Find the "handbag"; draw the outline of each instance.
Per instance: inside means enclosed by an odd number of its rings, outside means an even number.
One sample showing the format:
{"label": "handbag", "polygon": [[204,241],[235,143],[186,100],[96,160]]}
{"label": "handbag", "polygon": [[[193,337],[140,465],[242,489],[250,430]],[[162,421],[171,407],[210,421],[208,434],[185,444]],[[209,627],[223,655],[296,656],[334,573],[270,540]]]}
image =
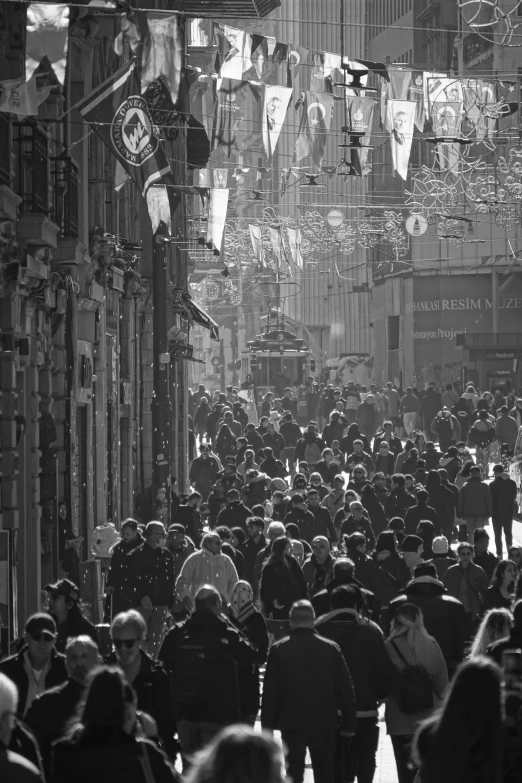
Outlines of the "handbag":
{"label": "handbag", "polygon": [[356,767],[355,744],[353,736],[345,736],[339,732],[338,736],[336,753],[334,762],[335,772],[335,783],[354,783],[356,775]]}

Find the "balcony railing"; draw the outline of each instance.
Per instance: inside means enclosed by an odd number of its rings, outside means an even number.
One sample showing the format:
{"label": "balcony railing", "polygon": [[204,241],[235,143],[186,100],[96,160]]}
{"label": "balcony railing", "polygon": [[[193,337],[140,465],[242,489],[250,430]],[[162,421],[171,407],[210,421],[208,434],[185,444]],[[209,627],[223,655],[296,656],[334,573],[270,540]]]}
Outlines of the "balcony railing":
{"label": "balcony railing", "polygon": [[53,159],[53,188],[54,192],[53,219],[60,229],[60,235],[64,237],[77,238],[79,234],[78,217],[78,168],[72,159],[66,156],[62,156]]}
{"label": "balcony railing", "polygon": [[20,206],[20,211],[44,214],[49,214],[49,156],[47,136],[33,123],[16,123],[19,130],[18,143],[18,171],[19,195],[22,199]]}
{"label": "balcony railing", "polygon": [[10,162],[10,152],[11,148],[10,133],[10,121],[6,115],[0,113],[0,184],[9,185],[11,181]]}

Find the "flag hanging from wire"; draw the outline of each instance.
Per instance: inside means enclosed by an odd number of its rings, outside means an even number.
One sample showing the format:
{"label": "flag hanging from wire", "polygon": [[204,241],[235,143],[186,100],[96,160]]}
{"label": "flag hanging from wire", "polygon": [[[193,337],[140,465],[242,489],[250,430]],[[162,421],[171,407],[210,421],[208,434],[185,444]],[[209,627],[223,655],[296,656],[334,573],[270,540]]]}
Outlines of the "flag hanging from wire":
{"label": "flag hanging from wire", "polygon": [[69,8],[67,4],[45,3],[30,3],[27,10],[26,41],[26,80],[29,80],[40,63],[46,57],[60,84],[64,85],[65,77],[69,22]]}
{"label": "flag hanging from wire", "polygon": [[304,266],[304,263],[301,251],[301,234],[300,229],[295,229],[288,227],[287,230],[291,257],[293,262],[298,269],[303,270]]}
{"label": "flag hanging from wire", "polygon": [[295,146],[295,160],[299,161],[310,154],[317,167],[321,168],[334,108],[334,96],[324,93],[306,92],[305,102]]}
{"label": "flag hanging from wire", "polygon": [[345,99],[346,103],[346,109],[347,131],[350,135],[350,143],[355,145],[351,152],[351,162],[358,176],[365,176],[370,172],[371,166],[367,165],[368,154],[369,150],[364,148],[357,150],[357,139],[360,145],[368,145],[371,139],[371,134],[373,118],[376,101],[372,98],[347,95]]}
{"label": "flag hanging from wire", "polygon": [[412,101],[392,100],[388,100],[387,105],[387,119],[386,126],[390,131],[391,145],[393,168],[405,181],[407,177],[409,160],[412,143],[416,103]]}
{"label": "flag hanging from wire", "polygon": [[151,185],[157,182],[170,172],[170,167],[154,129],[147,103],[140,93],[140,82],[136,70],[136,61],[133,59],[107,79],[92,92],[76,105],[78,111],[112,152],[130,176],[144,196]]}
{"label": "flag hanging from wire", "polygon": [[292,89],[285,87],[274,85],[267,85],[265,89],[263,120],[263,139],[266,153],[269,161],[271,160],[276,148],[285,119],[287,111],[292,94]]}
{"label": "flag hanging from wire", "polygon": [[256,260],[262,267],[266,267],[263,244],[262,233],[262,227],[250,224],[249,224],[249,231],[253,252]]}
{"label": "flag hanging from wire", "polygon": [[220,187],[210,189],[210,195],[208,216],[207,229],[207,242],[211,241],[216,249],[221,251],[225,226],[228,205],[229,193],[229,189]]}

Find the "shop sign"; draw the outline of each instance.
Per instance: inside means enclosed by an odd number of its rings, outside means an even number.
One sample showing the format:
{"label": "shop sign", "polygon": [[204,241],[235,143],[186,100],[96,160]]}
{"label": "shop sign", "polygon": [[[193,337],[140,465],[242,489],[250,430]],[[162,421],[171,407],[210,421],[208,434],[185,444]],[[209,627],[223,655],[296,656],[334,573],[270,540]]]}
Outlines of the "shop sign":
{"label": "shop sign", "polygon": [[515,351],[486,351],[486,359],[503,360],[511,360],[515,358]]}

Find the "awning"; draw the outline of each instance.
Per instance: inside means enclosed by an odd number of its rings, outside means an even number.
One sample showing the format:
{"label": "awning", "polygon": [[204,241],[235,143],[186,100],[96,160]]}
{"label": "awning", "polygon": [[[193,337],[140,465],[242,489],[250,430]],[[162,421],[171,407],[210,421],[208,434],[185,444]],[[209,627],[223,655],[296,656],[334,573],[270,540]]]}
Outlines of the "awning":
{"label": "awning", "polygon": [[188,296],[184,296],[181,302],[182,308],[187,312],[189,319],[210,331],[211,338],[216,341],[219,341],[219,326],[205,311],[190,298]]}

